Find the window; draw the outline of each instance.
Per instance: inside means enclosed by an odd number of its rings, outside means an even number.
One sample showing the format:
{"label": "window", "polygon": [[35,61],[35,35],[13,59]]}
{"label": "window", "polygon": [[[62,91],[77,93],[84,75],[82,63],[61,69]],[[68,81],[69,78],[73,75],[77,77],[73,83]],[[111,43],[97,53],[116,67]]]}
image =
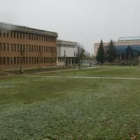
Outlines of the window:
{"label": "window", "polygon": [[19,32],[17,32],[17,38],[19,38]]}
{"label": "window", "polygon": [[13,51],[13,44],[11,44],[11,51]]}
{"label": "window", "polygon": [[34,40],[36,40],[36,35],[34,35]]}
{"label": "window", "polygon": [[28,57],[26,57],[26,64],[28,64]]}
{"label": "window", "polygon": [[29,57],[29,64],[31,64],[31,57]]}
{"label": "window", "polygon": [[34,46],[32,44],[32,53],[34,50]]}
{"label": "window", "polygon": [[20,32],[20,39],[22,39],[22,32]]}
{"label": "window", "polygon": [[26,45],[26,52],[28,52],[28,45]]}
{"label": "window", "polygon": [[0,57],[0,65],[2,65],[2,57]]}
{"label": "window", "polygon": [[18,43],[17,45],[17,50],[19,53],[20,49],[18,48],[20,48]]}
{"label": "window", "polygon": [[14,57],[14,64],[16,64],[16,57]]}
{"label": "window", "polygon": [[16,51],[16,44],[14,44],[14,51]]}
{"label": "window", "polygon": [[20,64],[20,59],[21,58],[17,57],[17,64]]}
{"label": "window", "polygon": [[2,43],[0,43],[0,51],[2,51]]}
{"label": "window", "polygon": [[31,52],[31,46],[29,44],[29,52]]}
{"label": "window", "polygon": [[22,49],[22,44],[20,44],[20,51],[22,51],[23,47]]}
{"label": "window", "polygon": [[11,64],[13,64],[13,58],[11,56],[10,59]]}
{"label": "window", "polygon": [[7,50],[5,48],[5,43],[3,43],[3,51]]}
{"label": "window", "polygon": [[5,37],[5,31],[3,29],[3,37]]}
{"label": "window", "polygon": [[25,39],[25,33],[23,33],[23,39]]}
{"label": "window", "polygon": [[25,45],[23,45],[23,51],[25,51]]}
{"label": "window", "polygon": [[34,63],[33,60],[33,56],[32,59],[32,65]]}
{"label": "window", "polygon": [[9,43],[7,43],[7,51],[9,51]]}
{"label": "window", "polygon": [[23,59],[23,64],[25,64],[25,57],[21,59]]}
{"label": "window", "polygon": [[16,32],[14,30],[14,38],[16,38]]}
{"label": "window", "polygon": [[36,53],[36,46],[34,46],[34,49]]}
{"label": "window", "polygon": [[31,39],[31,35],[29,33],[29,41]]}
{"label": "window", "polygon": [[3,57],[3,62],[4,66],[6,63],[6,59],[7,58]]}
{"label": "window", "polygon": [[29,35],[30,34],[26,33],[26,39],[29,39]]}

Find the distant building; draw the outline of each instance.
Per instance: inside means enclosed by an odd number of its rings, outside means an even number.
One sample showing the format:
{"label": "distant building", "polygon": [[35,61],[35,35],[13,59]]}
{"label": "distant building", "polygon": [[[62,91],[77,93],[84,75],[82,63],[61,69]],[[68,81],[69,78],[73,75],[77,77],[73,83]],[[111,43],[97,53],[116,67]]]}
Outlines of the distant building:
{"label": "distant building", "polygon": [[43,67],[57,66],[56,60],[57,56],[57,40],[58,34],[54,32],[51,32],[43,30],[31,28],[23,26],[19,26],[11,24],[3,23],[0,22],[0,69],[16,69],[20,68],[21,64],[21,58],[22,60],[21,52],[22,50],[24,52],[23,65],[24,68]]}
{"label": "distant building", "polygon": [[60,40],[58,40],[57,43],[57,65],[60,66],[72,66],[75,62],[76,53],[77,49],[77,43],[75,42]]}
{"label": "distant building", "polygon": [[[118,58],[116,59],[121,60],[126,60],[127,49],[129,45],[129,48],[130,46],[134,57],[138,57],[140,54],[140,36],[136,37],[120,37],[117,42],[114,42],[115,45],[118,53]],[[94,46],[94,56],[98,55],[97,54],[97,53],[99,46],[100,43],[95,43]],[[104,47],[106,50],[109,43],[108,41],[108,43],[104,43]]]}

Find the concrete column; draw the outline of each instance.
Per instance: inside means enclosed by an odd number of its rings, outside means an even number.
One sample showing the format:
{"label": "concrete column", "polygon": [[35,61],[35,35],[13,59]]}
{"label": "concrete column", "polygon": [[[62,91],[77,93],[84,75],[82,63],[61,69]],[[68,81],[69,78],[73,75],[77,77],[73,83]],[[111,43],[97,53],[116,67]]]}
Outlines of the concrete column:
{"label": "concrete column", "polygon": [[17,32],[15,32],[15,37],[17,40]]}
{"label": "concrete column", "polygon": [[26,33],[24,33],[25,38],[26,40]]}
{"label": "concrete column", "polygon": [[[62,60],[65,67],[65,58],[62,58]],[[60,62],[61,62],[61,61],[60,60]]]}
{"label": "concrete column", "polygon": [[11,31],[9,31],[8,34],[9,38],[11,38]]}
{"label": "concrete column", "polygon": [[72,66],[72,58],[70,58],[70,66]]}
{"label": "concrete column", "polygon": [[70,59],[68,57],[68,67],[70,64]]}

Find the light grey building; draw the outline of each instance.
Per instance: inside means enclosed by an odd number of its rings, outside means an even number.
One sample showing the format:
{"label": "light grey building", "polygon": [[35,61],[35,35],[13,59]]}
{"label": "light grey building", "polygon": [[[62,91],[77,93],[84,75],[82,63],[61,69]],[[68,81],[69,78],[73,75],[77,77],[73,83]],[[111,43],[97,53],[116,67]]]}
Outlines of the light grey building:
{"label": "light grey building", "polygon": [[75,42],[61,40],[57,40],[57,66],[70,66],[74,65],[75,61],[76,54],[77,48],[77,43]]}

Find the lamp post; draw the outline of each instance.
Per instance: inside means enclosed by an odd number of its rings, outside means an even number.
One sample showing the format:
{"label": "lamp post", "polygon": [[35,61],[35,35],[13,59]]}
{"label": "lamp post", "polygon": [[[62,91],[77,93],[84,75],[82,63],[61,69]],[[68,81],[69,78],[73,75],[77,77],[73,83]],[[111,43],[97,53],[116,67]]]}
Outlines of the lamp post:
{"label": "lamp post", "polygon": [[91,61],[90,52],[89,55],[89,60],[90,68],[92,64]]}
{"label": "lamp post", "polygon": [[65,69],[66,61],[66,53],[64,49],[64,67]]}
{"label": "lamp post", "polygon": [[75,60],[76,54],[74,50],[74,52],[74,69],[75,67]]}

